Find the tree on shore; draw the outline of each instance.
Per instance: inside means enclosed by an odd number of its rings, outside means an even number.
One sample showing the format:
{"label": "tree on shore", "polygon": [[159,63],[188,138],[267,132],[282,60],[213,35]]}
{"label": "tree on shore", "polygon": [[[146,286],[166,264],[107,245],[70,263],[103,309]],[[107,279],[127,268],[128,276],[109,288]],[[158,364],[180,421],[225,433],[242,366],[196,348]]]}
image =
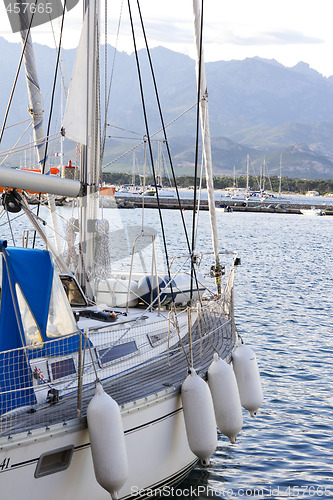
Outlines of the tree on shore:
{"label": "tree on shore", "polygon": [[[316,191],[321,195],[329,194],[333,193],[333,180],[320,179],[316,180],[296,179],[285,177],[281,177],[281,191],[300,194],[305,194],[309,191]],[[120,173],[103,173],[102,178],[103,182],[119,185],[132,184],[132,174]],[[214,177],[214,185],[215,189],[225,189],[234,185],[234,179],[230,177]],[[272,176],[266,180],[265,186],[267,191],[271,190],[275,192],[279,191],[280,180],[278,176]],[[194,177],[190,176],[181,176],[177,178],[177,184],[179,188],[188,188],[194,186]],[[258,179],[250,175],[249,180],[249,187],[254,190],[259,190]],[[241,188],[245,188],[247,184],[246,176],[237,178],[237,186]],[[162,183],[166,186],[174,187],[167,178],[163,178]],[[153,183],[152,177],[147,176],[146,181],[146,186]],[[206,188],[206,182],[204,177],[201,185]],[[139,185],[140,181],[137,175],[134,181]]]}

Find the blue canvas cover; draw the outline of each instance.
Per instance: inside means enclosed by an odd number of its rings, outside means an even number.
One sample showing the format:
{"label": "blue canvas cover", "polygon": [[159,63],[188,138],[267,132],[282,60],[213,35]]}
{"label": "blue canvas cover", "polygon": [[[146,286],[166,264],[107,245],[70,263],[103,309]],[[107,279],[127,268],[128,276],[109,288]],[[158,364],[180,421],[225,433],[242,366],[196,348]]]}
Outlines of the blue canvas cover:
{"label": "blue canvas cover", "polygon": [[24,346],[24,340],[21,336],[18,321],[22,321],[16,316],[14,305],[17,301],[15,290],[15,283],[18,283],[29,305],[41,332],[45,332],[50,299],[53,273],[53,266],[49,252],[45,251],[22,248],[6,248],[6,243],[0,242],[0,250],[4,255],[0,318],[0,384],[1,388],[0,407],[1,414],[17,407],[35,404],[35,397],[32,388],[32,376],[25,350],[21,349],[13,350]]}
{"label": "blue canvas cover", "polygon": [[[80,338],[79,333],[68,338],[48,339],[46,333],[54,270],[51,254],[45,250],[12,247],[8,249],[6,242],[0,241],[0,251],[3,255],[3,267],[2,288],[0,308],[0,414],[21,406],[31,405],[35,404],[35,396],[32,388],[33,382],[29,361],[33,358],[61,356],[78,351]],[[39,328],[43,342],[38,348],[25,348],[25,341],[20,314],[16,315],[15,305],[18,311],[18,303],[15,288],[17,282],[30,308],[32,314]]]}
{"label": "blue canvas cover", "polygon": [[[21,338],[14,308],[12,292],[10,282],[15,293],[15,284],[18,283],[41,332],[43,337],[46,329],[52,285],[53,273],[53,265],[49,251],[43,250],[11,247],[6,249],[3,245],[0,248],[4,255],[3,276],[1,302],[0,317],[0,351],[22,347],[24,344]],[[14,292],[14,299],[17,303],[16,295]]]}

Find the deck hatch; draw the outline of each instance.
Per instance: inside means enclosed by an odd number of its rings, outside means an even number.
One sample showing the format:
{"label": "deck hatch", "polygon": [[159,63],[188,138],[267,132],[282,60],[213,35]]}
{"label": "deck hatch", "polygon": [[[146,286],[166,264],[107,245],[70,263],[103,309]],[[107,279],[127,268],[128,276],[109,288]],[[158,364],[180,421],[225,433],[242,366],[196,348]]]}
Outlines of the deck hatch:
{"label": "deck hatch", "polygon": [[71,357],[65,359],[53,362],[50,363],[51,372],[53,381],[54,380],[59,380],[57,379],[68,377],[75,374],[76,370],[74,361],[75,360]]}
{"label": "deck hatch", "polygon": [[97,349],[99,361],[102,366],[119,360],[134,354],[137,353],[138,349],[137,345],[135,341],[131,341],[125,343],[114,345],[113,347],[101,348]]}
{"label": "deck hatch", "polygon": [[69,446],[53,450],[45,453],[40,456],[37,464],[34,476],[37,478],[43,477],[47,475],[62,471],[68,468],[70,464],[72,457],[74,449],[74,445]]}

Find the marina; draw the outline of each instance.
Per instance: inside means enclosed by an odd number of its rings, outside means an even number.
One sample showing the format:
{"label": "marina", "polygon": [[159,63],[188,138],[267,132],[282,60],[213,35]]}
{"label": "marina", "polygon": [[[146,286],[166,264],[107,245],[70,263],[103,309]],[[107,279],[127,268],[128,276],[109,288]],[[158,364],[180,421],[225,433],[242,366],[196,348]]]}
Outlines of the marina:
{"label": "marina", "polygon": [[[327,215],[333,215],[333,204],[332,199],[328,198],[314,204],[312,198],[310,206],[308,198],[303,200],[298,197],[281,202],[277,199],[258,203],[257,201],[235,201],[221,196],[215,195],[215,206],[229,207],[236,212],[274,213],[297,214],[302,214],[301,210],[311,207],[322,210]],[[179,208],[178,200],[174,197],[161,197],[158,202],[156,197],[145,197],[133,195],[129,197],[125,195],[116,194],[115,198],[110,198],[104,201],[104,207],[111,206],[116,202],[119,208],[141,207],[144,203],[145,208],[158,208],[158,204],[163,209],[175,210]],[[190,197],[186,191],[187,196],[181,196],[181,208],[184,210],[193,210],[193,197]],[[200,201],[199,209],[204,211],[209,209],[208,200],[202,197]],[[185,192],[181,191],[182,195]]]}

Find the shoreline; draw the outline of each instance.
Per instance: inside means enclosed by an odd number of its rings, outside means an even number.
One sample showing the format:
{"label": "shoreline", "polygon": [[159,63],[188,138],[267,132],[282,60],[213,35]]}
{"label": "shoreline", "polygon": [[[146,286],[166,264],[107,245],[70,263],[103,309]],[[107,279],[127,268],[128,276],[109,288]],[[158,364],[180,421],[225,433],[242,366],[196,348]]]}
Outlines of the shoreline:
{"label": "shoreline", "polygon": [[[292,214],[301,214],[300,210],[313,208],[323,210],[328,215],[333,215],[333,204],[327,203],[317,203],[311,202],[303,203],[299,201],[285,201],[277,199],[262,201],[263,202],[253,201],[224,199],[215,200],[215,206],[223,205],[227,208],[230,207],[232,211],[249,212],[281,213]],[[118,194],[114,197],[103,197],[103,205],[105,208],[113,206],[120,208],[138,208],[144,206],[146,208],[158,208],[157,200],[155,196],[146,196],[146,197],[131,195],[132,196]],[[179,209],[179,204],[177,199],[172,197],[159,197],[160,209],[168,209],[172,210]],[[189,198],[180,198],[182,210],[193,210],[193,199]],[[208,199],[200,199],[200,210],[208,210]]]}

